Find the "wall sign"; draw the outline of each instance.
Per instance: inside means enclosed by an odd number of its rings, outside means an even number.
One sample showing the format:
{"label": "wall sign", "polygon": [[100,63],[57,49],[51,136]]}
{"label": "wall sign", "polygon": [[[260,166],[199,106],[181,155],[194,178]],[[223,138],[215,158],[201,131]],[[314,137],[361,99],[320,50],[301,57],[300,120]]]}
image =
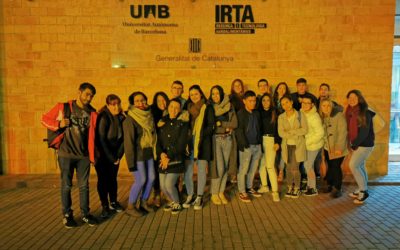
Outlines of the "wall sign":
{"label": "wall sign", "polygon": [[254,34],[256,29],[263,29],[267,28],[267,23],[255,23],[252,9],[251,5],[215,5],[215,34]]}

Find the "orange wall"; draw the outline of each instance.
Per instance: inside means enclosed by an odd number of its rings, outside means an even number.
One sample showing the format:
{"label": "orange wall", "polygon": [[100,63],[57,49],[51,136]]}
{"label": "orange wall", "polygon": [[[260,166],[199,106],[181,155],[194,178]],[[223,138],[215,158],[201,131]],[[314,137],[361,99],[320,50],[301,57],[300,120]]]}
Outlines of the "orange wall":
{"label": "orange wall", "polygon": [[[2,98],[1,117],[4,171],[9,174],[24,173],[57,173],[53,152],[42,141],[47,132],[40,124],[40,116],[55,104],[77,96],[77,89],[80,82],[89,81],[96,86],[98,92],[92,104],[99,109],[104,104],[105,96],[111,92],[120,95],[127,108],[127,98],[132,91],[142,90],[151,98],[156,91],[162,90],[169,93],[170,83],[176,79],[182,80],[187,88],[192,84],[199,83],[208,95],[209,89],[213,84],[221,84],[227,91],[233,78],[242,78],[249,89],[255,89],[257,79],[268,78],[274,85],[285,80],[293,89],[297,78],[304,77],[308,80],[311,92],[317,94],[319,83],[326,82],[331,84],[334,98],[344,105],[346,92],[354,88],[361,89],[369,103],[383,118],[388,125],[377,135],[377,146],[367,165],[371,174],[384,174],[387,170],[391,77],[395,0],[303,0],[233,1],[164,1],[92,0],[50,1],[5,0],[2,4],[3,33],[2,40]],[[218,35],[214,33],[215,17],[215,4],[251,4],[256,23],[267,23],[267,29],[258,29],[252,35]],[[135,19],[130,16],[130,4],[164,4],[169,6],[170,17],[166,19],[147,18]],[[157,55],[164,56],[223,56],[232,58],[232,62],[189,61],[161,62],[156,60]],[[122,22],[177,24],[177,27],[143,28],[149,30],[159,29],[167,34],[135,34],[134,30],[139,28],[123,26]],[[202,38],[202,50],[200,54],[188,53],[188,38]],[[115,64],[124,64],[126,68],[111,68]]]}

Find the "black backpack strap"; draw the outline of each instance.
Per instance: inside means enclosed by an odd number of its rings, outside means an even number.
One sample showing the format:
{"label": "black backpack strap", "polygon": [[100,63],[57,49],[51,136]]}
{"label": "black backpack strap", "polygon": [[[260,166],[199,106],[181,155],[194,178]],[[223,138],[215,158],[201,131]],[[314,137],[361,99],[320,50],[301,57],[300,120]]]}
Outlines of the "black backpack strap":
{"label": "black backpack strap", "polygon": [[65,104],[64,102],[64,106],[63,110],[64,114],[64,118],[69,119],[71,115],[71,108],[70,103],[66,102]]}

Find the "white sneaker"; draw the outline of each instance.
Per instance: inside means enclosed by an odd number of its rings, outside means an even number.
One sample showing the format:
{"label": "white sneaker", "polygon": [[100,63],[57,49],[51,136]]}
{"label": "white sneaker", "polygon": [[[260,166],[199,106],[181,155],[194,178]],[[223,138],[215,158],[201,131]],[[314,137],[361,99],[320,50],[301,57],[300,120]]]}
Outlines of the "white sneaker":
{"label": "white sneaker", "polygon": [[267,186],[263,186],[257,190],[259,191],[257,192],[262,193],[268,193],[269,191],[269,187]]}
{"label": "white sneaker", "polygon": [[186,209],[189,208],[190,208],[191,204],[192,205],[194,197],[192,196],[194,195],[189,195],[186,200],[182,205],[182,207]]}
{"label": "white sneaker", "polygon": [[176,203],[174,202],[171,207],[171,214],[175,215],[179,213],[182,209],[182,206],[178,203]]}
{"label": "white sneaker", "polygon": [[194,210],[201,210],[202,208],[203,203],[202,196],[197,196],[194,202],[193,201]]}

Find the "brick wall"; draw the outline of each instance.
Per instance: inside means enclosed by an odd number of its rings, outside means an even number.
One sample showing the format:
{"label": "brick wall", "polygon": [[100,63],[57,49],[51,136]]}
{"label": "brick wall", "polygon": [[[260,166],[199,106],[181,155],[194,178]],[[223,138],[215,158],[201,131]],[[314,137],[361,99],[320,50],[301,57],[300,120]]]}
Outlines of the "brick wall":
{"label": "brick wall", "polygon": [[[294,90],[296,78],[304,77],[308,80],[311,92],[317,94],[319,83],[326,82],[332,85],[334,99],[345,105],[345,96],[348,90],[355,88],[362,90],[368,102],[383,118],[387,124],[384,130],[377,134],[377,146],[367,165],[371,174],[383,174],[387,172],[391,74],[395,0],[326,0],[210,1],[135,1],[135,6],[150,4],[168,5],[170,17],[166,19],[150,18],[135,19],[130,16],[130,6],[134,2],[125,0],[75,1],[5,0],[2,4],[2,78],[1,117],[4,172],[9,174],[24,173],[57,173],[53,152],[42,141],[47,132],[40,124],[40,116],[55,104],[77,96],[77,89],[80,82],[89,81],[96,86],[98,92],[92,104],[99,109],[104,104],[105,96],[110,93],[118,94],[123,100],[123,107],[127,108],[127,98],[132,91],[142,90],[151,98],[155,92],[161,90],[169,93],[170,83],[176,79],[182,80],[187,88],[192,84],[201,84],[208,96],[210,86],[220,83],[227,91],[233,79],[242,78],[249,89],[254,89],[259,78],[268,78],[274,85],[285,80]],[[267,29],[258,29],[252,35],[218,35],[214,33],[215,17],[215,4],[251,4],[253,15],[256,23],[267,23]],[[158,56],[222,56],[233,58],[232,62],[188,61],[157,61]],[[123,26],[122,22],[135,23],[160,23],[177,24],[177,27],[146,28]],[[188,53],[189,38],[201,38],[202,50],[200,54]],[[164,30],[167,34],[134,34],[136,30]],[[126,68],[113,68],[112,65],[124,65]]]}

